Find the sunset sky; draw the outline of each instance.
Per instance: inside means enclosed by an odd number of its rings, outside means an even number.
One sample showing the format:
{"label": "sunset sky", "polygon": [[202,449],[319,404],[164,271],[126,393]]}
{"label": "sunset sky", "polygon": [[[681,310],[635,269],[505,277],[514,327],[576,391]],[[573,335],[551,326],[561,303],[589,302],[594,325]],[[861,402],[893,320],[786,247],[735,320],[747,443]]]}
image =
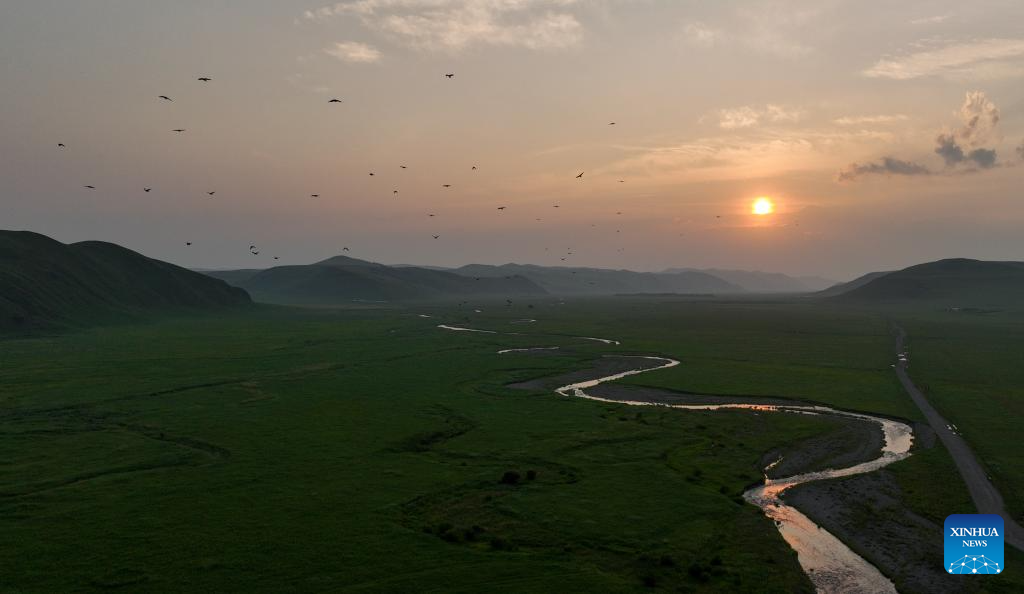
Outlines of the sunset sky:
{"label": "sunset sky", "polygon": [[[448,0],[246,1],[34,0],[0,5],[0,228],[33,230],[66,242],[101,238],[177,264],[196,267],[261,267],[318,260],[340,253],[381,262],[444,265],[515,262],[655,269],[684,266],[757,269],[840,278],[947,257],[1024,260],[1024,3],[1019,0],[921,1]],[[770,198],[774,213],[751,214],[758,197]]]}

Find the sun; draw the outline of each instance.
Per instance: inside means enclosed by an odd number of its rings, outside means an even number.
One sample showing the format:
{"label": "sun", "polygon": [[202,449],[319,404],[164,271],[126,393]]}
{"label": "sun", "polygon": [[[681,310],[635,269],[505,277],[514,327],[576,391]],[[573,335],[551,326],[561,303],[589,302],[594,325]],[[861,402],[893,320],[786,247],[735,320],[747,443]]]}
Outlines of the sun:
{"label": "sun", "polygon": [[762,216],[771,214],[775,211],[775,206],[771,199],[767,197],[758,197],[752,204],[751,213],[755,215]]}

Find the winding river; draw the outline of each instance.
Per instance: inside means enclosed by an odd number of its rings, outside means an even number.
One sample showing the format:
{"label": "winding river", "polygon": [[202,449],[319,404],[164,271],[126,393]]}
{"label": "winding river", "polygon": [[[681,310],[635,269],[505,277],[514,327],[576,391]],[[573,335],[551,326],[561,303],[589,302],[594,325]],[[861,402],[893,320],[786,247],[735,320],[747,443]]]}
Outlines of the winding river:
{"label": "winding river", "polygon": [[[797,552],[798,561],[819,593],[896,593],[895,585],[873,565],[858,555],[832,534],[819,526],[798,510],[782,501],[781,495],[789,488],[814,481],[851,476],[877,470],[909,456],[913,438],[912,429],[905,423],[881,417],[838,410],[823,406],[737,403],[707,404],[674,404],[644,401],[618,400],[591,395],[585,391],[600,384],[638,374],[677,366],[681,362],[669,358],[649,356],[627,357],[662,363],[657,366],[639,368],[563,386],[555,390],[559,395],[632,406],[659,406],[678,409],[701,410],[735,409],[813,415],[825,415],[850,418],[876,423],[884,434],[884,444],[877,458],[844,468],[810,472],[777,479],[765,478],[764,483],[748,489],[743,495],[746,501],[761,508],[766,516],[772,519],[783,538]],[[506,349],[498,354],[529,351],[533,349]],[[438,326],[444,329],[466,331],[470,329]],[[586,338],[612,344],[620,344],[616,341]],[[777,461],[764,468],[767,474]]]}

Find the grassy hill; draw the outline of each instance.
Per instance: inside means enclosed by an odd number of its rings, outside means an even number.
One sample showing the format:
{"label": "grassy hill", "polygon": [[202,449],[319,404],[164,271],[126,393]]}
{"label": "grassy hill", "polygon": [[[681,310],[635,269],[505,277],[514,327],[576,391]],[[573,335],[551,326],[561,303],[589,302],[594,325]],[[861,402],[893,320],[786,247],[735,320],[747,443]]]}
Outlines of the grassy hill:
{"label": "grassy hill", "polygon": [[738,286],[747,291],[759,293],[795,293],[808,292],[828,287],[835,282],[815,277],[803,277],[797,278],[785,274],[757,271],[722,269],[669,268],[664,273],[699,272],[711,275]]}
{"label": "grassy hill", "polygon": [[696,271],[661,273],[649,273],[621,270],[575,267],[548,267],[533,265],[507,264],[499,266],[472,264],[456,269],[457,274],[475,277],[503,277],[509,275],[520,275],[534,282],[550,293],[565,295],[605,295],[633,293],[649,293],[653,294],[670,293],[702,294],[713,293],[740,293],[745,291],[742,287],[707,273]]}
{"label": "grassy hill", "polygon": [[205,309],[247,304],[251,301],[246,293],[223,282],[177,266],[149,258],[117,245],[98,241],[64,244],[42,235],[24,231],[0,231],[0,331],[21,331],[40,327],[92,325],[99,321],[128,318],[157,311]]}
{"label": "grassy hill", "polygon": [[258,302],[297,305],[334,305],[354,301],[415,301],[448,300],[472,297],[505,298],[544,295],[546,291],[523,276],[511,275],[499,277],[469,277],[444,271],[413,267],[393,267],[342,256],[337,256],[309,265],[281,266],[263,270],[211,271],[206,274],[248,290]]}
{"label": "grassy hill", "polygon": [[837,300],[871,302],[895,302],[916,301],[939,302],[948,307],[967,307],[1002,306],[1024,303],[1024,262],[1010,262],[984,261],[966,259],[948,259],[914,266],[898,271],[879,275],[834,296]]}

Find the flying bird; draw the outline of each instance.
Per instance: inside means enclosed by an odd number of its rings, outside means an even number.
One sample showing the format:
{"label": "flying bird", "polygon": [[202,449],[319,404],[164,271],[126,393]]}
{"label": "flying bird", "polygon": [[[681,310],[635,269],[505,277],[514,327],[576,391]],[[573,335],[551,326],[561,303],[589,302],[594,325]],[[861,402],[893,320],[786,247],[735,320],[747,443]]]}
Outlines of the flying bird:
{"label": "flying bird", "polygon": [[579,179],[582,178],[585,172],[582,172],[575,177]]}
{"label": "flying bird", "polygon": [[185,245],[187,246],[191,246],[192,244],[192,242],[186,242]]}
{"label": "flying bird", "polygon": [[347,247],[343,247],[343,251],[349,251],[351,250]]}
{"label": "flying bird", "polygon": [[148,193],[151,192],[152,188],[143,187],[144,191],[144,192]]}
{"label": "flying bird", "polygon": [[477,170],[477,168],[475,165],[470,168],[473,170]]}
{"label": "flying bird", "polygon": [[451,79],[456,75],[453,73],[446,73],[445,76],[446,78]]}
{"label": "flying bird", "polygon": [[64,143],[58,143],[57,146],[59,148],[66,148]]}
{"label": "flying bird", "polygon": [[560,206],[558,205],[553,205],[553,208],[560,208]]}
{"label": "flying bird", "polygon": [[610,122],[611,123],[607,124],[611,126],[616,125],[616,122]]}
{"label": "flying bird", "polygon": [[443,184],[442,186],[446,188],[450,188],[451,186],[451,184]]}
{"label": "flying bird", "polygon": [[437,238],[438,240],[440,236],[438,235],[432,235],[432,237],[436,240]]}
{"label": "flying bird", "polygon": [[171,132],[181,133],[187,130],[183,129],[175,129]]}
{"label": "flying bird", "polygon": [[393,190],[393,194],[396,195],[400,192],[396,189],[397,190]]}
{"label": "flying bird", "polygon": [[172,99],[165,95],[161,95],[157,98],[163,99],[167,101],[172,101]]}
{"label": "flying bird", "polygon": [[374,176],[374,174],[375,173],[371,172],[370,171],[369,176]]}
{"label": "flying bird", "polygon": [[408,168],[404,165],[400,165],[400,168],[405,169],[406,169]]}
{"label": "flying bird", "polygon": [[279,260],[279,257],[275,256],[274,257],[273,259],[275,260]]}
{"label": "flying bird", "polygon": [[618,180],[619,183],[624,183],[625,180]]}
{"label": "flying bird", "polygon": [[213,196],[215,193],[215,191],[210,191],[206,193],[210,196]]}
{"label": "flying bird", "polygon": [[341,99],[333,98],[329,100],[329,103],[342,103]]}
{"label": "flying bird", "polygon": [[311,194],[310,196],[314,198],[318,198],[321,196],[318,194]]}
{"label": "flying bird", "polygon": [[83,187],[90,189],[95,189],[95,186],[90,185],[86,185]]}
{"label": "flying bird", "polygon": [[430,217],[435,217],[435,214],[431,213],[427,215]]}
{"label": "flying bird", "polygon": [[500,211],[507,209],[506,208],[505,206],[501,206],[496,208]]}
{"label": "flying bird", "polygon": [[200,77],[196,80],[200,81],[205,82],[210,82],[212,79],[208,77]]}

